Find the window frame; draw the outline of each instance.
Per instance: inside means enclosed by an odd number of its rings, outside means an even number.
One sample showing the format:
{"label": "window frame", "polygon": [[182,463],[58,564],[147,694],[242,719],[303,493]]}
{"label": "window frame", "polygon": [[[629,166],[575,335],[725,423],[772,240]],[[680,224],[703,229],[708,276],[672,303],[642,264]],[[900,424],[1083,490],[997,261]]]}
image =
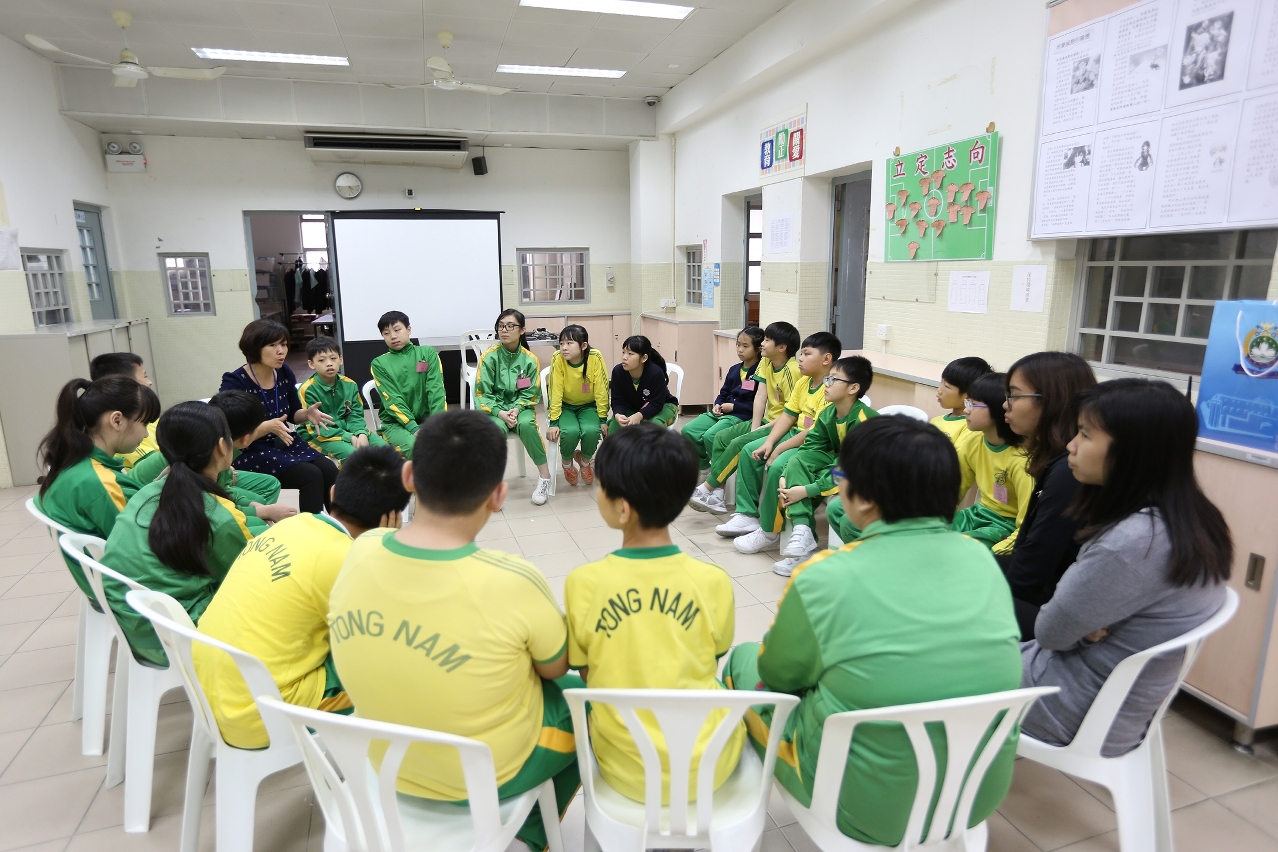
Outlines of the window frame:
{"label": "window frame", "polygon": [[[212,271],[208,253],[196,252],[163,252],[157,254],[161,275],[167,315],[171,317],[211,317],[217,315],[216,303],[214,291],[212,284]],[[185,311],[175,310],[172,289],[169,279],[170,270],[166,263],[169,258],[196,259],[202,259],[204,263],[204,270],[207,274],[208,296],[207,302],[209,307],[208,311]]]}
{"label": "window frame", "polygon": [[[63,250],[36,248],[19,248],[34,328],[40,329],[74,322],[74,312],[67,279],[66,258],[67,253]],[[62,304],[53,306],[37,307],[35,298],[37,291],[32,285],[32,275],[57,276]],[[40,270],[28,270],[27,265],[28,257],[56,258],[58,269]],[[40,322],[40,315],[58,310],[64,318],[54,322]],[[50,288],[40,288],[38,292],[45,294],[55,292]]]}
{"label": "window frame", "polygon": [[685,257],[684,265],[685,273],[684,305],[691,307],[704,307],[702,283],[703,255],[701,246],[682,246]]}
{"label": "window frame", "polygon": [[[1227,257],[1218,259],[1173,259],[1124,260],[1126,241],[1135,237],[1158,236],[1175,237],[1175,234],[1100,236],[1078,242],[1069,335],[1071,350],[1085,359],[1099,375],[1137,375],[1180,382],[1191,376],[1201,376],[1201,366],[1191,371],[1117,363],[1112,363],[1116,341],[1122,338],[1201,346],[1205,354],[1208,337],[1190,337],[1182,335],[1189,317],[1189,307],[1214,307],[1216,301],[1234,301],[1240,273],[1234,267],[1271,267],[1278,264],[1278,257],[1258,258],[1239,258],[1241,235],[1247,232],[1272,230],[1268,228],[1242,228],[1224,231],[1231,237]],[[1110,267],[1109,291],[1103,330],[1083,324],[1087,307],[1089,273],[1093,267]],[[1194,281],[1194,268],[1222,268],[1226,270],[1221,299],[1190,298],[1190,289]],[[1176,333],[1169,335],[1145,331],[1151,321],[1148,306],[1161,304],[1178,306]],[[1153,296],[1157,268],[1183,268],[1180,297]],[[1119,295],[1118,283],[1122,268],[1146,268],[1145,284],[1141,296]],[[1142,307],[1137,331],[1124,331],[1116,327],[1117,303],[1137,304]],[[1098,240],[1115,240],[1112,259],[1091,260],[1093,249]],[[1093,360],[1085,354],[1084,335],[1102,337],[1100,360]]]}
{"label": "window frame", "polygon": [[[549,247],[545,248],[516,248],[516,285],[518,292],[518,305],[523,306],[572,305],[589,304],[591,297],[590,274],[590,250],[586,247]],[[524,281],[526,268],[574,265],[579,264],[564,264],[562,256],[566,254],[580,254],[582,275],[580,298],[553,299],[540,299],[534,298],[539,289],[535,285],[537,280],[535,275],[530,290],[532,296],[526,299]],[[525,263],[524,256],[539,254],[560,254],[560,262],[556,264]],[[570,293],[577,288],[570,285],[567,288]],[[551,292],[551,288],[539,288],[546,292]],[[560,290],[566,289],[561,283]],[[559,281],[565,280],[561,274]]]}
{"label": "window frame", "polygon": [[[761,295],[762,289],[762,279],[761,272],[763,249],[763,208],[761,198],[754,200],[747,200],[746,209],[746,265],[744,289],[747,296],[753,295],[757,297]],[[749,271],[751,267],[758,267],[760,271],[759,289],[755,290],[750,289]],[[751,230],[750,225],[751,212],[758,210],[760,214],[760,231],[756,232]],[[751,260],[750,255],[750,241],[759,239],[760,260]]]}

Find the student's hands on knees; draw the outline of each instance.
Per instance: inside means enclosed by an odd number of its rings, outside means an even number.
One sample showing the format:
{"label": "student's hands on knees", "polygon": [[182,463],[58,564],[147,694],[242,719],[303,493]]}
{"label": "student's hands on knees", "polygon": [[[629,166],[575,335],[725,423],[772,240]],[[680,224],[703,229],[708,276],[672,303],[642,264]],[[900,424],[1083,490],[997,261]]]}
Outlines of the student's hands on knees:
{"label": "student's hands on knees", "polygon": [[766,442],[750,454],[756,460],[768,460],[770,464],[770,458],[772,451],[772,445],[768,442]]}
{"label": "student's hands on knees", "polygon": [[779,489],[779,494],[782,505],[787,507],[801,501],[807,497],[806,486],[783,487]]}
{"label": "student's hands on knees", "polygon": [[297,510],[291,506],[277,503],[268,505],[255,502],[249,503],[254,509],[259,519],[273,523],[277,522],[297,514]]}
{"label": "student's hands on knees", "polygon": [[616,414],[614,418],[619,426],[628,426],[630,422],[629,416],[621,414]]}
{"label": "student's hands on knees", "polygon": [[[712,408],[712,413],[717,416],[719,416],[725,413],[724,406],[723,404],[714,404]],[[725,404],[728,405],[730,409],[730,404]]]}
{"label": "student's hands on knees", "polygon": [[553,443],[558,441],[560,436],[560,427],[548,427],[546,434],[546,440]]}
{"label": "student's hands on knees", "polygon": [[1101,628],[1084,636],[1084,640],[1089,643],[1094,644],[1099,642],[1105,638],[1108,634],[1107,628]]}
{"label": "student's hands on knees", "polygon": [[734,410],[734,403],[728,402],[715,407],[719,410],[714,413],[718,414],[731,414]]}
{"label": "student's hands on knees", "polygon": [[606,437],[608,433],[608,426],[607,421],[602,421],[600,425],[600,430],[601,438]]}
{"label": "student's hands on knees", "polygon": [[505,421],[510,429],[514,429],[517,425],[518,413],[515,409],[499,412],[499,416]]}
{"label": "student's hands on knees", "polygon": [[369,441],[367,436],[363,434],[357,434],[352,437],[352,444],[354,448],[358,449],[369,446]]}
{"label": "student's hands on knees", "polygon": [[258,429],[255,435],[255,439],[268,434],[273,435],[281,439],[286,446],[292,444],[294,439],[293,433],[289,429],[287,423],[287,416],[282,416],[279,418],[274,418],[264,421]]}
{"label": "student's hands on knees", "polygon": [[536,672],[541,678],[548,680],[554,680],[562,676],[567,673],[569,668],[567,650],[557,659],[549,663],[538,663],[534,660],[533,665]]}

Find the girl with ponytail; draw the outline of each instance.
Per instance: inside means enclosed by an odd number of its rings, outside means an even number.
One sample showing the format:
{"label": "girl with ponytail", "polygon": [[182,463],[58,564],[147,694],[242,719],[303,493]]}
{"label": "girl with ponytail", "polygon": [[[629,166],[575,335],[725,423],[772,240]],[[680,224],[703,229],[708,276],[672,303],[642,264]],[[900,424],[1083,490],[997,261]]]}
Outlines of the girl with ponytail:
{"label": "girl with ponytail", "polygon": [[[57,399],[55,425],[41,442],[39,453],[45,472],[36,502],[40,511],[75,532],[108,538],[120,513],[140,487],[124,470],[120,454],[132,453],[147,436],[147,423],[159,416],[160,402],[152,390],[129,377],[110,376],[94,381],[75,379],[63,386]],[[96,607],[94,596],[77,562],[63,555],[77,585]]]}
{"label": "girl with ponytail", "polygon": [[[229,468],[234,454],[231,433],[222,410],[200,402],[183,402],[166,411],[159,421],[156,434],[161,453],[169,464],[169,473],[140,489],[119,518],[107,542],[101,562],[150,589],[163,592],[178,600],[197,623],[239,552],[251,536],[244,516],[217,482],[218,474]],[[129,607],[124,599],[127,587],[109,580],[105,584],[106,595],[137,659],[165,666],[168,660],[149,622]]]}
{"label": "girl with ponytail", "polygon": [[662,356],[647,337],[635,334],[623,342],[621,362],[613,368],[610,385],[613,416],[606,425],[604,435],[617,428],[637,424],[646,420],[668,427],[678,416],[678,400],[669,392],[667,366]]}

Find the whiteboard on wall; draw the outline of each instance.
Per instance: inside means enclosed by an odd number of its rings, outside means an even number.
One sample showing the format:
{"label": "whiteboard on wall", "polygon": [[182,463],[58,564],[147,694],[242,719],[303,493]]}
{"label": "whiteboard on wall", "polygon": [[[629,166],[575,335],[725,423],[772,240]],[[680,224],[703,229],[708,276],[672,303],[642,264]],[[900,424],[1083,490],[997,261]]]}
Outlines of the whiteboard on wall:
{"label": "whiteboard on wall", "polygon": [[424,210],[420,211],[361,211],[332,213],[333,264],[336,274],[341,331],[344,342],[382,340],[376,321],[389,310],[400,310],[409,316],[414,338],[427,345],[455,345],[463,332],[478,328],[490,328],[502,309],[499,216],[498,212]]}
{"label": "whiteboard on wall", "polygon": [[1278,224],[1278,0],[1065,0],[1050,9],[1042,89],[1031,239],[1270,227]]}

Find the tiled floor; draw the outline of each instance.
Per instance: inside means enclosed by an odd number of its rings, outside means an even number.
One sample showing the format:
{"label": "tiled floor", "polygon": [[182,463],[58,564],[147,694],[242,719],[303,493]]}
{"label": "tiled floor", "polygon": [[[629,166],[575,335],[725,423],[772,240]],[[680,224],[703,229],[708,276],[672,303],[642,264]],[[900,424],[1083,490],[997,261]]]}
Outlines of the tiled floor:
{"label": "tiled floor", "polygon": [[[181,691],[170,692],[160,717],[151,833],[130,836],[121,830],[122,786],[103,790],[104,759],[80,756],[80,725],[69,720],[78,594],[48,535],[22,508],[33,488],[0,490],[0,850],[23,848],[42,852],[177,849],[191,715]],[[1222,716],[1183,696],[1165,722],[1177,852],[1278,852],[1278,736],[1261,737],[1254,758],[1237,754],[1227,743],[1230,726]],[[1114,815],[1105,792],[1021,759],[1010,794],[990,823],[992,852],[1028,852],[1063,849],[1078,852],[1117,850]],[[523,554],[541,568],[560,595],[569,570],[620,546],[620,534],[605,528],[588,490],[563,486],[547,507],[533,507],[528,499],[536,479],[512,477],[511,498],[480,536],[485,546]],[[768,627],[785,581],[769,571],[776,555],[742,556],[713,532],[714,517],[687,511],[675,522],[674,539],[687,552],[722,565],[737,582],[737,641],[759,640]],[[272,852],[322,849],[323,821],[301,768],[267,779],[258,798],[256,849]],[[805,852],[816,848],[774,795],[764,852]],[[565,837],[571,852],[582,849],[582,813],[576,804],[568,812]],[[205,800],[202,849],[212,850],[213,795]]]}

